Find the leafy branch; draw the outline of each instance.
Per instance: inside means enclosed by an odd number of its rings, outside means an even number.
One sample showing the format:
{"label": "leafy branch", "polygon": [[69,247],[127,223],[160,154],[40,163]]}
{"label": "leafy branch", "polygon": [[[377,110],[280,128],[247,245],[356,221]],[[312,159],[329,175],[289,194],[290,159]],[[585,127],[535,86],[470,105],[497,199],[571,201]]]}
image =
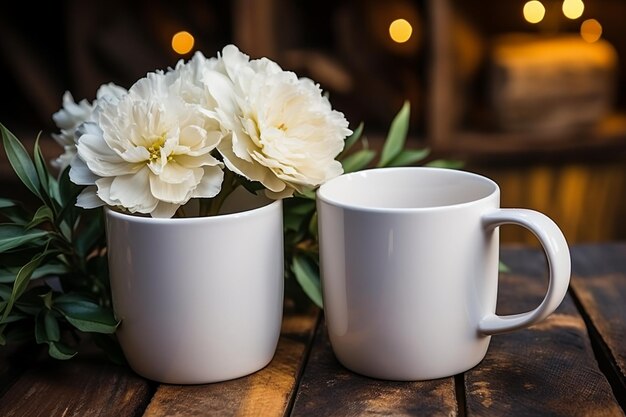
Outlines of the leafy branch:
{"label": "leafy branch", "polygon": [[[68,359],[76,355],[81,333],[95,333],[105,345],[107,338],[111,338],[118,325],[112,310],[107,267],[104,224],[101,211],[87,211],[74,206],[80,188],[71,183],[67,169],[57,178],[48,170],[39,145],[39,138],[35,141],[32,158],[22,144],[4,125],[0,124],[4,149],[14,171],[26,188],[41,204],[33,211],[18,201],[0,197],[0,346],[12,342],[33,342],[47,346],[49,355],[57,359]],[[119,352],[110,352],[120,360]]]}

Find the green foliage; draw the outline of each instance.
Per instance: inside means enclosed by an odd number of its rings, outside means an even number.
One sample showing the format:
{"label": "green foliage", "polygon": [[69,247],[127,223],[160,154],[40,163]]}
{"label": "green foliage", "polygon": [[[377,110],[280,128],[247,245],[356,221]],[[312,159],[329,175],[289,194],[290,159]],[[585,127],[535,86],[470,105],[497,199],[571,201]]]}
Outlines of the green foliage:
{"label": "green foliage", "polygon": [[0,198],[0,345],[20,341],[47,345],[49,356],[58,359],[68,359],[76,355],[80,333],[114,334],[118,323],[112,312],[105,251],[106,242],[102,212],[98,210],[85,211],[74,205],[80,188],[71,183],[66,169],[57,179],[48,169],[39,146],[39,137],[35,142],[32,158],[19,140],[0,123],[4,149],[13,169],[28,191],[42,203],[36,210],[30,210],[19,202],[4,198]]}

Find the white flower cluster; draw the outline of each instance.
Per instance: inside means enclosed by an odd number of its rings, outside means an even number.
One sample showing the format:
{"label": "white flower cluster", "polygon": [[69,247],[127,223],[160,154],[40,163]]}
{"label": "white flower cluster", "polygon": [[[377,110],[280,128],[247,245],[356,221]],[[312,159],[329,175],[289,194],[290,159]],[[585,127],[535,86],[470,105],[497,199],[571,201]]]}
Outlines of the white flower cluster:
{"label": "white flower cluster", "polygon": [[227,45],[217,58],[206,58],[198,51],[189,62],[180,61],[173,69],[151,73],[138,81],[127,91],[111,84],[100,87],[95,102],[75,103],[69,92],[64,96],[62,109],[52,117],[61,131],[54,137],[66,151],[55,163],[62,168],[70,164],[70,178],[74,183],[87,186],[78,198],[77,205],[86,208],[107,205],[121,207],[131,212],[149,214],[154,217],[172,217],[179,208],[193,198],[213,198],[220,192],[225,169],[263,185],[267,196],[278,199],[315,187],[342,173],[341,163],[334,160],[343,148],[345,137],[351,133],[344,115],[334,110],[318,86],[310,80],[281,69],[275,62],[264,58],[252,60],[233,45]]}

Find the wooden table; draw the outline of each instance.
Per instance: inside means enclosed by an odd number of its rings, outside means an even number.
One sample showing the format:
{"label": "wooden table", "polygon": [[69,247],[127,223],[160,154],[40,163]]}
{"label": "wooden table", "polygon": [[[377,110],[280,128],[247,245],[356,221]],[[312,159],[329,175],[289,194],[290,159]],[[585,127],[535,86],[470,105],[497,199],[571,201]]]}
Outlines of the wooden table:
{"label": "wooden table", "polygon": [[[322,315],[315,308],[305,313],[286,312],[281,339],[274,359],[268,367],[250,376],[228,382],[194,386],[158,385],[135,375],[126,368],[112,365],[97,355],[84,355],[65,363],[46,359],[33,363],[29,353],[23,351],[0,361],[0,416],[198,416],[202,415],[317,416],[358,416],[369,415],[420,416],[624,416],[626,399],[626,244],[578,245],[572,249],[573,275],[569,293],[560,307],[548,320],[529,329],[494,337],[486,357],[476,368],[455,377],[422,382],[392,382],[371,379],[354,374],[337,363],[329,345]],[[506,248],[501,257],[512,271],[501,276],[498,313],[507,314],[533,308],[540,300],[546,288],[546,268],[544,255],[536,249]],[[29,359],[30,367],[19,357]]]}

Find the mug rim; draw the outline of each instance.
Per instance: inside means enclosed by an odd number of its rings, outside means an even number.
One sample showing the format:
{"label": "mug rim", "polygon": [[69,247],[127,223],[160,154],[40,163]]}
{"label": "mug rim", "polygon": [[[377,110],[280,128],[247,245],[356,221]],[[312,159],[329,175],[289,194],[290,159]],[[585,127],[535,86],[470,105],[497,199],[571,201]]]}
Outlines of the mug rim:
{"label": "mug rim", "polygon": [[[360,171],[345,173],[334,178],[321,185],[316,192],[316,196],[318,200],[331,206],[358,211],[367,212],[390,213],[404,213],[429,212],[461,208],[477,204],[483,201],[493,198],[494,195],[499,194],[500,189],[497,183],[493,180],[485,176],[471,172],[458,169],[431,167],[379,167],[366,169]],[[446,204],[426,207],[372,207],[343,201],[324,195],[325,189],[334,183],[340,181],[346,181],[346,178],[361,176],[370,174],[375,175],[381,173],[389,173],[396,171],[444,172],[451,173],[455,175],[474,178],[484,182],[492,186],[493,190],[483,197],[470,200],[459,203]]]}
{"label": "mug rim", "polygon": [[278,206],[282,206],[282,198],[275,200],[270,200],[265,204],[259,207],[240,211],[233,213],[220,214],[212,216],[180,217],[162,218],[125,213],[116,210],[112,207],[107,205],[103,206],[106,215],[126,221],[141,223],[162,224],[184,223],[186,224],[204,222],[215,222],[227,220],[235,220],[260,214],[266,211],[274,210]]}

